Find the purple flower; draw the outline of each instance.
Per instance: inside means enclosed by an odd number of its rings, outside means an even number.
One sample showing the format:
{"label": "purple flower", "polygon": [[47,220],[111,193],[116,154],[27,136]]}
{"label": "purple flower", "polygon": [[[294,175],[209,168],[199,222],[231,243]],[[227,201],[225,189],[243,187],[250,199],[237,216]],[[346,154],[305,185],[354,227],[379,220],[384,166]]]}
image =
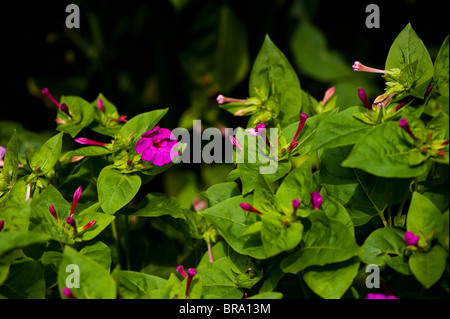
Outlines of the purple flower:
{"label": "purple flower", "polygon": [[365,107],[369,110],[372,110],[372,107],[369,102],[368,99],[366,91],[362,88],[359,88],[358,91],[358,95],[360,99],[363,103]]}
{"label": "purple flower", "polygon": [[79,200],[81,196],[82,188],[80,185],[74,193],[73,196],[73,200],[70,215],[68,216],[72,216],[73,215]]}
{"label": "purple flower", "polygon": [[241,203],[239,204],[241,208],[245,211],[251,212],[255,213],[259,215],[263,215],[262,214],[259,210],[256,209],[251,205],[247,203]]}
{"label": "purple flower", "polygon": [[417,139],[412,132],[408,123],[408,120],[405,118],[403,118],[399,120],[399,126],[403,129],[415,140],[417,140]]}
{"label": "purple flower", "polygon": [[62,289],[62,295],[63,295],[68,298],[73,299],[77,299],[72,292],[70,288],[66,287]]}
{"label": "purple flower", "polygon": [[408,231],[404,233],[405,243],[410,246],[416,246],[419,241],[420,237],[415,235],[414,233]]}
{"label": "purple flower", "polygon": [[187,272],[188,275],[187,280],[187,284],[185,294],[186,299],[188,297],[191,284],[193,278],[197,273],[196,269],[194,268],[189,268]]}
{"label": "purple flower", "polygon": [[0,147],[0,159],[1,161],[4,157],[6,152],[6,148],[5,148],[1,146]]}
{"label": "purple flower", "polygon": [[233,136],[229,136],[230,140],[230,141],[234,147],[235,146],[238,150],[239,148],[239,151],[242,151],[243,149],[238,140]]}
{"label": "purple flower", "polygon": [[73,217],[71,216],[70,216],[66,218],[66,223],[72,226],[74,230],[75,234],[77,231],[76,223]]}
{"label": "purple flower", "polygon": [[311,200],[314,210],[320,210],[322,205],[323,199],[319,192],[317,191],[313,191],[315,192],[311,193]]}
{"label": "purple flower", "polygon": [[4,220],[0,220],[0,230],[1,232],[4,227],[4,223],[5,224]]}
{"label": "purple flower", "polygon": [[74,141],[80,144],[87,145],[100,146],[104,146],[107,144],[105,143],[99,142],[86,138],[82,138],[76,138]]}
{"label": "purple flower", "polygon": [[308,117],[308,115],[304,113],[301,113],[300,115],[300,119],[298,127],[296,133],[291,142],[288,148],[289,151],[293,150],[298,144],[298,143],[296,140],[300,133]]}
{"label": "purple flower", "polygon": [[299,207],[301,203],[300,200],[294,198],[292,201],[293,211],[293,216],[295,216],[298,208]]}
{"label": "purple flower", "polygon": [[136,153],[142,154],[142,160],[149,161],[158,166],[162,166],[171,162],[176,155],[181,155],[177,151],[173,149],[178,143],[174,136],[169,129],[164,128],[160,128],[157,125],[154,129],[150,130],[143,134],[136,144]]}
{"label": "purple flower", "polygon": [[365,299],[397,299],[399,298],[393,295],[385,295],[381,293],[368,293]]}
{"label": "purple flower", "polygon": [[58,216],[56,211],[53,205],[49,205],[49,210],[53,217],[57,220],[58,220]]}
{"label": "purple flower", "polygon": [[183,266],[182,265],[178,265],[176,268],[177,272],[179,272],[185,279],[187,276],[187,275],[185,271]]}

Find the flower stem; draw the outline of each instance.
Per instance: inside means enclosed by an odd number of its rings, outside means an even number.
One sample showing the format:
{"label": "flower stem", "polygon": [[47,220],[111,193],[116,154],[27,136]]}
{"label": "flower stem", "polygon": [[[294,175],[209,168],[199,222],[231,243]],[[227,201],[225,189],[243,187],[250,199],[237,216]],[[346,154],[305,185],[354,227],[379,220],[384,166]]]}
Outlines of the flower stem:
{"label": "flower stem", "polygon": [[125,220],[125,254],[127,270],[131,270],[130,263],[130,250],[129,231],[129,216],[127,215],[124,216]]}
{"label": "flower stem", "polygon": [[120,242],[118,235],[116,224],[116,220],[114,220],[113,222],[112,220],[111,226],[112,234],[114,239],[117,252],[118,260],[119,264],[123,263],[122,262],[122,254]]}

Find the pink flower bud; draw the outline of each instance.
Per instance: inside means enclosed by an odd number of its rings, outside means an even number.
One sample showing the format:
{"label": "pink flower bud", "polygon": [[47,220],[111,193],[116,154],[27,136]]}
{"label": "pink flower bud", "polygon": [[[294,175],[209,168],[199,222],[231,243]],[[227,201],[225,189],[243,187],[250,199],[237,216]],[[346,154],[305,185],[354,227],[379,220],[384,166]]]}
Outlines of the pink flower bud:
{"label": "pink flower bud", "polygon": [[0,220],[0,233],[3,229],[5,224],[5,221],[4,220]]}
{"label": "pink flower bud", "polygon": [[82,191],[82,187],[80,185],[75,192],[74,191],[72,205],[70,215],[68,216],[72,216],[73,215],[79,200],[81,196]]}
{"label": "pink flower bud", "polygon": [[185,295],[186,299],[188,297],[190,288],[192,281],[193,277],[197,274],[197,272],[195,268],[189,268],[187,274],[188,272],[187,283]]}
{"label": "pink flower bud", "polygon": [[368,100],[367,94],[365,90],[361,88],[359,88],[358,91],[358,95],[360,99],[363,103],[366,108],[370,110],[372,110],[372,107]]}
{"label": "pink flower bud", "polygon": [[98,98],[97,103],[97,105],[100,111],[103,112],[104,112],[104,104],[101,98]]}
{"label": "pink flower bud", "polygon": [[98,142],[87,138],[78,138],[74,141],[80,144],[87,145],[100,146],[104,146],[107,144],[105,143]]}
{"label": "pink flower bud", "polygon": [[239,142],[234,136],[230,136],[229,139],[230,137],[230,141],[233,145],[234,146],[238,149],[240,150],[238,151],[242,151],[243,149]]}
{"label": "pink flower bud", "polygon": [[81,228],[80,231],[84,231],[92,227],[96,224],[96,220],[94,220],[89,222]]}
{"label": "pink flower bud", "polygon": [[58,220],[58,216],[56,211],[53,205],[50,205],[49,208],[49,210],[53,217],[57,220]]}
{"label": "pink flower bud", "polygon": [[406,118],[401,118],[399,122],[399,126],[403,129],[415,140],[417,140],[417,139],[412,132],[409,126],[408,121]]}
{"label": "pink flower bud", "polygon": [[73,295],[73,294],[70,288],[66,287],[64,289],[63,287],[62,294],[66,297],[72,299],[77,299],[77,297]]}
{"label": "pink flower bud", "polygon": [[323,198],[318,191],[313,191],[315,192],[311,193],[311,200],[314,210],[319,210],[321,209],[322,201],[323,203]]}
{"label": "pink flower bud", "polygon": [[73,217],[70,216],[66,218],[66,223],[72,226],[74,230],[75,233],[77,233],[77,230],[76,223]]}
{"label": "pink flower bud", "polygon": [[324,105],[331,99],[335,92],[335,87],[332,87],[328,89],[325,93],[322,101],[321,102],[322,105]]}
{"label": "pink flower bud", "polygon": [[251,205],[247,203],[241,203],[239,204],[241,208],[245,211],[247,211],[255,213],[259,215],[263,215],[262,214],[259,210],[256,209]]}

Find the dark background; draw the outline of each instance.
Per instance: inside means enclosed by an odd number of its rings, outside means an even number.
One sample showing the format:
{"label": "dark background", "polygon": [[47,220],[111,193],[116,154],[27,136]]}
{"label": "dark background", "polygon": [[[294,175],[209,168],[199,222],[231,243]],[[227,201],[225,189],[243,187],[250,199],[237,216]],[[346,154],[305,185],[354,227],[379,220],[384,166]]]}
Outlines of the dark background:
{"label": "dark background", "polygon": [[[78,95],[91,102],[101,92],[118,107],[120,114],[126,114],[130,118],[136,114],[157,108],[170,107],[170,111],[164,120],[164,124],[172,128],[177,126],[180,114],[192,104],[193,85],[179,62],[180,54],[191,40],[193,24],[211,18],[205,8],[227,4],[245,27],[248,39],[250,68],[262,44],[265,34],[269,34],[274,43],[293,61],[289,41],[296,26],[303,19],[308,19],[325,34],[330,48],[340,53],[348,63],[348,68],[356,59],[382,69],[390,46],[398,33],[410,22],[429,50],[433,61],[441,44],[448,33],[448,12],[442,1],[397,0],[393,1],[322,1],[280,0],[269,1],[251,0],[207,1],[199,0],[185,1],[186,5],[178,12],[169,0],[147,1],[126,1],[114,2],[102,0],[98,1],[58,1],[12,2],[1,9],[2,77],[3,96],[0,106],[0,120],[13,120],[22,123],[27,129],[38,131],[55,128],[56,109],[41,97],[40,90],[48,86],[58,100],[61,95]],[[301,70],[297,70],[302,87],[318,99],[322,97],[324,91],[332,84],[302,75]],[[65,8],[71,2],[79,5],[81,17],[81,28],[70,33],[65,26],[66,13]],[[368,29],[365,25],[366,14],[365,9],[368,3],[376,3],[380,9],[381,29]],[[227,95],[244,98],[248,96],[248,76]],[[219,115],[226,123],[231,117],[221,110]]]}

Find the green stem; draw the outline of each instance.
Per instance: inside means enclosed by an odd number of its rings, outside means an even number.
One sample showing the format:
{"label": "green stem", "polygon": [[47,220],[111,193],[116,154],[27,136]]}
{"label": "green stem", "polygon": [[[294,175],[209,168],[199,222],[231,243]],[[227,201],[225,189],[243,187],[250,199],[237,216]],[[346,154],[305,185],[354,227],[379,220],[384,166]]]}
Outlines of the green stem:
{"label": "green stem", "polygon": [[418,190],[418,177],[415,177],[414,180],[414,192],[417,192]]}
{"label": "green stem", "polygon": [[129,232],[129,217],[128,215],[124,215],[125,219],[125,246],[126,262],[127,270],[130,270],[130,251]]}
{"label": "green stem", "polygon": [[389,184],[386,178],[385,180],[386,198],[386,202],[388,213],[388,225],[392,225],[392,213],[391,209],[390,194],[390,189]]}
{"label": "green stem", "polygon": [[121,264],[122,260],[122,255],[120,241],[118,235],[116,224],[116,220],[114,220],[113,222],[112,220],[111,226],[112,234],[114,239],[118,257],[119,261],[119,264]]}

